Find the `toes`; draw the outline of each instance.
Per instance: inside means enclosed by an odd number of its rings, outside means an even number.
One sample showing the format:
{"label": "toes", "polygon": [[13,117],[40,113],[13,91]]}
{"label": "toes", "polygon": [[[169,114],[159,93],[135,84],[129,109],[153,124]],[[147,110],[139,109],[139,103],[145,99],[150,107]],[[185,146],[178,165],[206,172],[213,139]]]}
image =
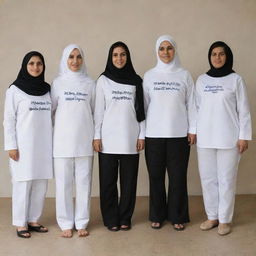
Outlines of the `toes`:
{"label": "toes", "polygon": [[89,235],[89,232],[88,231],[84,229],[80,229],[79,231],[78,229],[78,236],[81,237],[85,237]]}
{"label": "toes", "polygon": [[48,231],[48,228],[44,227],[41,227],[41,230],[44,231]]}
{"label": "toes", "polygon": [[173,225],[175,230],[184,230],[185,229],[185,225],[183,224],[175,224]]}
{"label": "toes", "polygon": [[72,231],[73,230],[64,230],[61,235],[62,237],[67,238],[71,238],[73,236]]}
{"label": "toes", "polygon": [[160,227],[160,223],[156,222],[153,222],[152,225],[152,227]]}

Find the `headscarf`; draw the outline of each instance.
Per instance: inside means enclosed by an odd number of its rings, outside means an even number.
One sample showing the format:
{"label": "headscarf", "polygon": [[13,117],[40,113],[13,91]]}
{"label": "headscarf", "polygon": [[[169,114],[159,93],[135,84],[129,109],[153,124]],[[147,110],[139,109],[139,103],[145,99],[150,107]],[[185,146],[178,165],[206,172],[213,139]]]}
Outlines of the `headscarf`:
{"label": "headscarf", "polygon": [[[215,41],[210,47],[208,54],[208,60],[211,68],[210,69],[206,74],[207,74],[212,77],[221,77],[229,75],[230,73],[234,73],[235,71],[232,69],[233,65],[233,55],[231,50],[229,46],[225,43],[221,41]],[[224,65],[222,67],[218,68],[214,68],[211,62],[211,58],[212,50],[217,47],[223,47],[226,55],[226,61]]]}
{"label": "headscarf", "polygon": [[[184,70],[181,65],[180,62],[179,56],[177,50],[177,46],[174,40],[171,36],[167,35],[162,35],[157,39],[156,46],[157,64],[154,69],[155,70],[159,72],[166,73],[175,73]],[[159,48],[161,44],[163,41],[167,41],[171,43],[171,44],[174,48],[175,52],[174,51],[174,56],[173,60],[169,63],[164,63],[160,58],[158,54]]]}
{"label": "headscarf", "polygon": [[[61,59],[59,69],[59,76],[56,78],[61,78],[69,80],[73,83],[74,82],[90,82],[93,80],[88,76],[86,66],[84,60],[84,54],[82,48],[75,44],[69,44],[63,51],[62,57]],[[69,69],[67,62],[69,57],[71,53],[74,49],[78,49],[82,57],[82,64],[79,70],[75,72]]]}
{"label": "headscarf", "polygon": [[[45,66],[44,57],[43,58],[42,54],[36,51],[32,51],[28,53],[27,53],[23,59],[20,71],[19,72],[17,78],[12,84],[19,88],[21,90],[30,95],[37,96],[41,96],[45,94],[50,91],[50,85],[44,81]],[[35,77],[30,75],[27,70],[27,65],[30,60],[33,56],[38,56],[41,60],[43,64],[43,70],[41,74],[39,76]]]}
{"label": "headscarf", "polygon": [[[132,64],[129,50],[127,46],[127,45],[122,42],[119,41],[115,43],[110,47],[106,66],[105,71],[100,75],[103,75],[112,80],[118,83],[132,85],[136,87],[135,108],[137,120],[139,122],[145,120],[144,103],[143,95],[142,80],[140,76],[136,74]],[[126,52],[127,57],[127,61],[124,67],[120,69],[114,66],[113,61],[112,63],[112,58],[113,50],[117,47],[122,47]]]}

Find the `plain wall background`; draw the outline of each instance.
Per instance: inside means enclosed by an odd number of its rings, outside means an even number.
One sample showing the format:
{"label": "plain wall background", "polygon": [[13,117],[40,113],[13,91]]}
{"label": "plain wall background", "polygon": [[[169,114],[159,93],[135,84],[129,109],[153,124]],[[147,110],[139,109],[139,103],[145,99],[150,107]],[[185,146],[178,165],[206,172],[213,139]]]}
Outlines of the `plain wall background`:
{"label": "plain wall background", "polygon": [[[163,34],[170,34],[176,40],[181,61],[184,67],[190,71],[194,79],[209,68],[207,55],[210,44],[214,41],[221,40],[226,42],[232,49],[234,56],[234,70],[243,77],[247,85],[253,121],[255,120],[256,94],[255,78],[256,64],[256,0],[250,0],[146,0],[47,0],[0,0],[0,91],[0,98],[1,120],[3,120],[3,108],[6,88],[16,79],[23,57],[28,51],[37,50],[44,55],[46,62],[46,81],[51,82],[58,72],[58,67],[63,48],[71,43],[78,43],[85,51],[85,60],[89,74],[92,78],[96,79],[105,67],[109,47],[114,42],[120,40],[126,42],[130,50],[136,72],[142,76],[145,72],[156,64],[155,43],[158,37]],[[254,142],[250,142],[249,150],[243,156],[240,164],[237,193],[256,194],[255,164],[256,147]],[[1,124],[1,132],[0,141],[1,145],[0,158],[1,163],[0,176],[0,196],[5,197],[11,196],[11,185],[7,153],[3,151],[3,128]],[[194,195],[202,194],[197,167],[195,146],[192,148],[188,177],[189,194]],[[138,184],[138,195],[148,195],[148,179],[143,152],[141,156]],[[98,196],[99,190],[97,157],[95,157],[92,192],[92,196]],[[54,196],[54,181],[49,181],[48,196]]]}

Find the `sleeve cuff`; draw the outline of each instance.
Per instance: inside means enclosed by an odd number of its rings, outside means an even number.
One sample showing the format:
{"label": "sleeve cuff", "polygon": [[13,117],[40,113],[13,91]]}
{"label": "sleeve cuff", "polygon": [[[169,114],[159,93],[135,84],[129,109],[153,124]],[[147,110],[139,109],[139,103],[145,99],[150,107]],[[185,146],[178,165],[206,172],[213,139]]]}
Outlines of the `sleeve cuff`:
{"label": "sleeve cuff", "polygon": [[18,150],[17,145],[16,145],[12,144],[14,145],[5,145],[4,150],[6,151],[13,150],[17,150],[17,148]]}
{"label": "sleeve cuff", "polygon": [[188,133],[192,134],[196,134],[196,127],[190,127],[188,131]]}
{"label": "sleeve cuff", "polygon": [[243,132],[240,132],[239,135],[239,139],[242,140],[252,140],[252,135],[251,134],[247,134]]}

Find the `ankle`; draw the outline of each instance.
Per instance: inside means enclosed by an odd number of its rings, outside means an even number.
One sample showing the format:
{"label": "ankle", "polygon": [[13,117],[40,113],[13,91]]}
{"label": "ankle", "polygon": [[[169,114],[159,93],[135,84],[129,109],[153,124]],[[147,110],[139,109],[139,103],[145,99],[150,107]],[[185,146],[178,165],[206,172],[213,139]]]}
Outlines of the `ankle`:
{"label": "ankle", "polygon": [[27,227],[25,226],[16,226],[16,229],[19,231],[23,230],[27,230]]}
{"label": "ankle", "polygon": [[219,222],[218,219],[212,220],[207,219],[209,220],[206,221],[213,223],[218,223]]}

